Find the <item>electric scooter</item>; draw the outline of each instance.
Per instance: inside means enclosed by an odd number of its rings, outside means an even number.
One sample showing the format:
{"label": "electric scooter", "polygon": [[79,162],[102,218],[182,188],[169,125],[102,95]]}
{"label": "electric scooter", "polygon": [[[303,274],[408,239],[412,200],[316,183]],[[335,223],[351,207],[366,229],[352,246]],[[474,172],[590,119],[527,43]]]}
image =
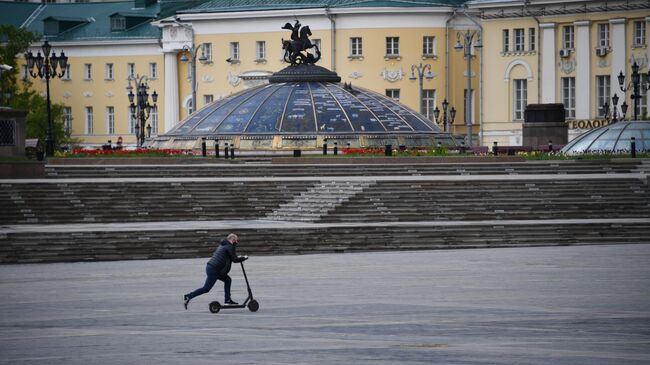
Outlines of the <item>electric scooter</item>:
{"label": "electric scooter", "polygon": [[222,309],[244,308],[247,307],[252,312],[256,312],[259,308],[259,303],[254,299],[244,267],[243,262],[244,261],[240,262],[242,270],[246,283],[248,291],[248,296],[245,301],[241,304],[231,305],[221,305],[218,301],[214,301],[209,304],[209,308],[210,312],[216,314]]}

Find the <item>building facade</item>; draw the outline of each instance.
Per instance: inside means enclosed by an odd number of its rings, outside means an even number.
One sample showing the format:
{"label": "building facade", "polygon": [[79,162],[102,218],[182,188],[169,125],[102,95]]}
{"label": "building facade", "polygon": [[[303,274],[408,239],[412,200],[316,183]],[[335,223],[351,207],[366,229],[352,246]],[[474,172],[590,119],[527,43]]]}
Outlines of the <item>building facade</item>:
{"label": "building facade", "polygon": [[[42,33],[50,24],[48,37],[56,52],[65,51],[71,67],[65,78],[52,80],[52,101],[66,104],[66,118],[73,135],[91,147],[122,138],[125,144],[135,145],[134,124],[126,94],[129,77],[146,74],[150,89],[160,94],[156,109],[148,121],[153,135],[166,132],[197,109],[229,95],[265,82],[270,74],[284,68],[282,42],[291,34],[281,26],[297,21],[310,27],[312,40],[319,45],[323,56],[318,64],[337,72],[344,81],[390,96],[434,120],[434,109],[439,108],[441,126],[473,145],[520,145],[525,106],[534,103],[564,103],[571,138],[604,122],[603,107],[615,93],[630,106],[628,118],[634,105],[629,94],[619,91],[617,75],[622,71],[629,78],[633,62],[637,62],[645,80],[648,69],[647,23],[650,18],[650,5],[644,0],[610,1],[451,1],[392,2],[319,1],[273,4],[259,0],[233,3],[224,0],[187,2],[153,0],[78,4],[40,4],[22,3],[12,6],[33,7],[15,24]],[[444,125],[443,99],[457,112],[452,124],[450,112]],[[644,90],[637,114],[645,115],[649,103]],[[44,91],[44,83],[33,79],[33,87]],[[72,23],[66,17],[73,12],[79,15]],[[4,14],[12,3],[0,2]],[[41,44],[35,44],[31,49],[35,55]]]}

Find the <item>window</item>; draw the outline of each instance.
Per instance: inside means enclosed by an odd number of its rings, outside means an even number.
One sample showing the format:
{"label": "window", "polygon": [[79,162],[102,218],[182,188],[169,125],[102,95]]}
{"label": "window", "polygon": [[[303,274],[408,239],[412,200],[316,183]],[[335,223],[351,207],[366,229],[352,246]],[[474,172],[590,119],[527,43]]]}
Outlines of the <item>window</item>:
{"label": "window", "polygon": [[127,66],[127,76],[129,79],[133,79],[136,77],[135,64],[136,63],[128,63]]}
{"label": "window", "polygon": [[423,39],[423,56],[435,56],[435,37],[433,36],[424,36]]}
{"label": "window", "polygon": [[106,80],[113,80],[114,78],[114,74],[113,70],[114,68],[112,63],[107,63],[105,69],[105,76]]}
{"label": "window", "polygon": [[386,56],[391,56],[396,57],[394,56],[399,56],[400,52],[399,51],[399,37],[386,37]]}
{"label": "window", "polygon": [[599,47],[609,47],[609,24],[605,23],[603,24],[599,24],[598,27],[598,43]]}
{"label": "window", "polygon": [[395,101],[399,101],[400,99],[400,89],[386,89],[386,96],[387,96],[395,100]]}
{"label": "window", "polygon": [[230,45],[230,57],[232,61],[239,61],[240,57],[239,48],[239,42],[231,42]]}
{"label": "window", "polygon": [[123,16],[113,16],[111,19],[111,31],[122,31],[126,29],[126,18]]}
{"label": "window", "polygon": [[502,48],[502,52],[505,53],[509,52],[510,48],[509,47],[510,38],[509,37],[509,31],[508,29],[504,29],[502,32],[502,43],[503,41]]}
{"label": "window", "polygon": [[519,29],[514,29],[514,51],[519,52],[524,51],[524,46],[525,40],[524,29],[518,28]]}
{"label": "window", "polygon": [[265,41],[257,41],[256,44],[256,59],[259,60],[265,60],[266,58],[266,45]]}
{"label": "window", "polygon": [[422,99],[423,97],[422,103],[422,107],[421,114],[425,115],[430,121],[435,121],[434,113],[433,112],[435,108],[435,90],[423,90]]}
{"label": "window", "polygon": [[201,62],[212,62],[212,43],[203,43],[201,47]]}
{"label": "window", "polygon": [[85,130],[85,134],[89,134],[87,135],[93,134],[93,107],[86,107],[85,110],[85,122],[86,120],[85,126],[86,126]]}
{"label": "window", "polygon": [[601,117],[606,117],[604,108],[602,107],[606,104],[608,104],[611,111],[612,105],[610,99],[610,75],[603,75],[601,76],[596,76],[597,110],[596,116]]}
{"label": "window", "polygon": [[641,46],[645,45],[646,41],[646,22],[644,21],[635,21],[634,24],[634,40],[633,45],[636,46]]}
{"label": "window", "polygon": [[110,106],[106,107],[106,116],[107,134],[114,134],[115,132],[115,123],[114,112],[114,108],[113,106]]}
{"label": "window", "polygon": [[70,64],[67,64],[65,69],[64,74],[62,79],[65,80],[70,80],[71,78],[70,68]]}
{"label": "window", "polygon": [[314,39],[313,41],[312,39],[312,44],[314,44],[318,50],[321,50],[321,40],[319,39]]}
{"label": "window", "polygon": [[563,48],[566,49],[574,49],[574,26],[564,26],[563,29]]}
{"label": "window", "polygon": [[20,77],[22,81],[27,81],[29,76],[29,71],[27,65],[23,65],[22,64],[21,69]]}
{"label": "window", "polygon": [[149,79],[157,79],[157,63],[153,62],[151,63],[149,63]]}
{"label": "window", "polygon": [[84,79],[87,80],[91,80],[92,78],[92,64],[84,64]]}
{"label": "window", "polygon": [[131,134],[135,134],[135,131],[136,119],[135,115],[131,113],[130,108],[127,107],[128,113],[128,133]]}
{"label": "window", "polygon": [[153,135],[157,135],[158,133],[158,115],[157,106],[153,106],[151,109],[150,114],[150,118],[151,134]]}
{"label": "window", "polygon": [[354,57],[358,57],[363,55],[362,41],[362,37],[354,37],[350,38],[350,56]]}
{"label": "window", "polygon": [[214,98],[212,94],[206,94],[203,96],[203,100],[205,105],[209,104],[213,102]]}
{"label": "window", "polygon": [[70,134],[72,131],[72,124],[71,126],[72,120],[72,114],[71,107],[63,107],[63,113],[64,129],[66,133]]}
{"label": "window", "polygon": [[536,28],[529,28],[529,51],[535,51],[536,49]]}
{"label": "window", "polygon": [[187,103],[188,116],[191,115],[194,111],[193,103],[192,99],[189,99]]}
{"label": "window", "polygon": [[562,101],[564,105],[565,111],[565,117],[568,119],[575,119],[575,77],[562,77],[561,80],[562,96],[561,94]]}
{"label": "window", "polygon": [[527,79],[513,79],[514,87],[514,95],[513,93],[514,102],[513,104],[514,108],[513,112],[514,120],[524,120],[524,113],[527,103]]}

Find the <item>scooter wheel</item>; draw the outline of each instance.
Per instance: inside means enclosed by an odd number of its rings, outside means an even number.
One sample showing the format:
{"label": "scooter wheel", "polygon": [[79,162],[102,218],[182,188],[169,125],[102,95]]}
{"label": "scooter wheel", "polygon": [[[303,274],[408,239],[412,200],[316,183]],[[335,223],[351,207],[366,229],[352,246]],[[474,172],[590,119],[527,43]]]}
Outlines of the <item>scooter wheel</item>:
{"label": "scooter wheel", "polygon": [[256,312],[259,308],[259,303],[255,300],[251,300],[248,305],[248,309],[252,312]]}
{"label": "scooter wheel", "polygon": [[214,301],[209,304],[209,308],[210,312],[215,314],[219,312],[221,308],[221,304],[217,301]]}

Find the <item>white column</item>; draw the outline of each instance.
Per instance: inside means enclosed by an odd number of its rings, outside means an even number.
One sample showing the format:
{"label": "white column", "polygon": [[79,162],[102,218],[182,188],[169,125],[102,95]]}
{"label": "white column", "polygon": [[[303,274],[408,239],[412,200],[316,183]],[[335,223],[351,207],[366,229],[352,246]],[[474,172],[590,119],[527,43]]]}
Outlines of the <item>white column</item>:
{"label": "white column", "polygon": [[576,85],[575,89],[576,93],[575,106],[575,119],[590,119],[591,93],[590,80],[591,74],[590,53],[591,49],[590,36],[590,21],[576,21],[574,24],[577,30],[576,51],[576,60],[577,64],[576,71]]}
{"label": "white column", "polygon": [[545,23],[540,24],[542,45],[541,46],[541,73],[540,77],[541,87],[541,103],[555,103],[556,99],[555,95],[556,91],[556,55],[557,51],[555,45],[555,23]]}
{"label": "white column", "polygon": [[165,82],[164,91],[164,132],[166,133],[178,123],[179,119],[179,100],[178,69],[176,52],[165,52],[164,67],[165,72],[164,77]]}
{"label": "white column", "polygon": [[624,18],[608,20],[611,26],[611,35],[610,44],[612,49],[611,64],[611,95],[618,94],[620,100],[618,105],[620,106],[626,99],[624,93],[620,90],[617,77],[621,71],[629,78],[629,73],[626,68],[626,49],[630,42],[627,42],[625,32],[626,19]]}

